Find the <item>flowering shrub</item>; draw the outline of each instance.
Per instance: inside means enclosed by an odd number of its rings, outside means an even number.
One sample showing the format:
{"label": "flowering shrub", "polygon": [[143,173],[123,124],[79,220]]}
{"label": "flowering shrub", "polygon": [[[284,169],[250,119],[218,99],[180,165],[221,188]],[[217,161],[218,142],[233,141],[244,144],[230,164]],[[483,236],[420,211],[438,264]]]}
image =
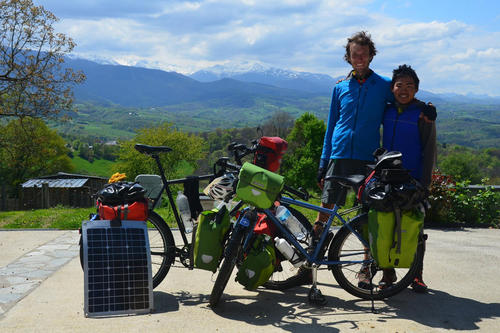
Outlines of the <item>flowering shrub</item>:
{"label": "flowering shrub", "polygon": [[[432,208],[427,212],[426,220],[435,223],[448,223],[496,227],[500,227],[500,209],[499,205],[500,199],[500,193],[495,193],[492,188],[487,186],[474,194],[469,187],[470,181],[453,182],[452,177],[434,172],[430,188],[429,199]],[[482,179],[482,184],[485,185],[488,179]]]}

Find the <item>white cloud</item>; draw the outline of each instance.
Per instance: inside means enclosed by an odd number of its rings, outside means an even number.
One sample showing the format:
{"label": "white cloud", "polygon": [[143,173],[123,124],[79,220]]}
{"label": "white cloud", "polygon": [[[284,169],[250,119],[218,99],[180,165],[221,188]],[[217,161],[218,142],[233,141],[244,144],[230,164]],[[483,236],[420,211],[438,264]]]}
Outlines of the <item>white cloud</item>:
{"label": "white cloud", "polygon": [[410,21],[404,17],[391,17],[380,11],[367,10],[372,0],[285,0],[279,1],[257,0],[233,0],[165,1],[153,0],[144,2],[136,0],[117,1],[79,0],[68,1],[44,0],[42,4],[61,18],[58,29],[72,37],[77,44],[76,53],[103,57],[125,64],[148,64],[153,67],[188,73],[210,66],[233,60],[261,61],[275,67],[292,68],[338,76],[347,73],[349,66],[343,59],[346,38],[356,31],[366,30],[371,33],[379,52],[373,62],[374,69],[384,75],[390,75],[393,68],[402,63],[412,64],[422,79],[422,89],[445,89],[458,92],[468,92],[482,85],[493,94],[500,95],[494,77],[500,76],[500,32],[486,32],[458,20],[418,22]]}

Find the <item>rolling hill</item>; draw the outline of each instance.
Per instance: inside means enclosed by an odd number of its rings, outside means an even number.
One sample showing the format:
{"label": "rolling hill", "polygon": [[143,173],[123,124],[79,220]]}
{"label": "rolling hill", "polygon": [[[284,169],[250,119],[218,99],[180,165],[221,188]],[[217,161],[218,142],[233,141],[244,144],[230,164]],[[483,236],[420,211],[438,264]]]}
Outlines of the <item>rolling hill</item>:
{"label": "rolling hill", "polygon": [[[88,76],[86,82],[74,89],[78,113],[72,113],[72,122],[56,126],[63,132],[88,134],[105,138],[132,137],[136,128],[147,127],[162,121],[170,121],[180,128],[190,131],[208,131],[217,128],[228,128],[260,125],[276,111],[286,111],[296,118],[305,112],[311,112],[321,119],[326,120],[330,104],[331,88],[337,80],[326,75],[291,71],[261,66],[255,66],[243,69],[216,67],[195,73],[190,77],[177,73],[136,67],[102,64],[82,59],[67,59],[66,66],[81,70]],[[457,143],[476,148],[500,146],[500,99],[486,96],[470,96],[434,93],[420,90],[417,97],[425,101],[432,101],[438,109],[438,140],[447,143]]]}

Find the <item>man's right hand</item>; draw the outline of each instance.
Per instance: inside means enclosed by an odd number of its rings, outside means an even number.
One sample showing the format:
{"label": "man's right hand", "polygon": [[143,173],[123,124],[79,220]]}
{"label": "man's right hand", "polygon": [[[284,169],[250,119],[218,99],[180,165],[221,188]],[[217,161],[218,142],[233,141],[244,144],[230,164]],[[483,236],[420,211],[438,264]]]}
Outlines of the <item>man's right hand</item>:
{"label": "man's right hand", "polygon": [[317,182],[320,189],[323,189],[324,184],[324,180],[326,173],[326,169],[322,168],[320,168],[318,169],[317,178]]}

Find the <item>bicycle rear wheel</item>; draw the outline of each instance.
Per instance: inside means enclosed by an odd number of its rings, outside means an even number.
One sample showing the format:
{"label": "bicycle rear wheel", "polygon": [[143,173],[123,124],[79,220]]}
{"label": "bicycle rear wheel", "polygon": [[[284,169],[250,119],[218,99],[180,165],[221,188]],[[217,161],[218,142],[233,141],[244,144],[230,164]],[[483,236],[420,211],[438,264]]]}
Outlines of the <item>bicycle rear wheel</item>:
{"label": "bicycle rear wheel", "polygon": [[[336,280],[341,287],[352,295],[365,299],[373,299],[378,300],[390,297],[404,290],[413,280],[423,255],[423,242],[419,242],[415,258],[410,268],[395,268],[397,280],[390,286],[380,290],[378,283],[382,276],[382,269],[378,267],[375,263],[371,263],[369,271],[372,275],[372,291],[367,287],[363,288],[358,286],[359,278],[359,274],[363,267],[363,263],[348,263],[329,266]],[[328,255],[328,260],[335,261],[364,261],[369,253],[357,236],[350,231],[346,226],[343,226],[335,236],[330,247]],[[350,223],[351,227],[361,235],[363,227],[367,225],[368,221],[367,212],[355,217]]]}
{"label": "bicycle rear wheel", "polygon": [[[167,274],[175,258],[175,245],[173,236],[165,221],[160,216],[154,212],[149,212],[148,221],[148,234],[151,256],[153,288],[159,285],[163,280]],[[81,237],[79,242],[80,246],[79,256],[82,269],[84,268],[84,258],[82,238]]]}
{"label": "bicycle rear wheel", "polygon": [[224,252],[224,258],[215,282],[209,299],[209,303],[211,307],[216,307],[218,304],[225,288],[228,282],[233,270],[236,265],[239,253],[241,249],[242,245],[242,241],[245,234],[243,228],[237,225],[234,228],[227,246]]}
{"label": "bicycle rear wheel", "polygon": [[150,211],[147,222],[148,222],[148,234],[151,256],[151,261],[153,281],[153,289],[163,281],[175,259],[175,251],[176,249],[174,239],[170,229],[166,223],[157,213]]}

